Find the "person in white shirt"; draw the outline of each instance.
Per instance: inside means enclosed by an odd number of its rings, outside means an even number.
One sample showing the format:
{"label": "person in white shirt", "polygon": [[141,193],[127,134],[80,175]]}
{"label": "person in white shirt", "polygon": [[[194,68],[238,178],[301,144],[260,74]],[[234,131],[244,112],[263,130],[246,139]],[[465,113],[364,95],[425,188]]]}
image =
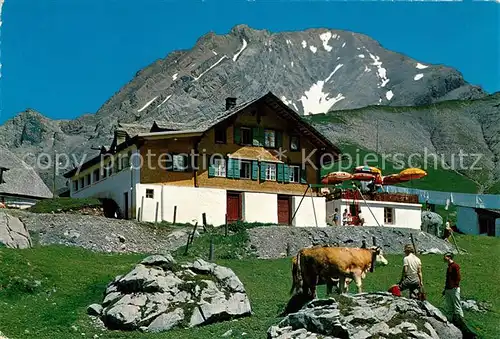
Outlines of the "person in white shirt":
{"label": "person in white shirt", "polygon": [[399,283],[398,284],[401,291],[409,290],[409,297],[414,299],[418,299],[418,293],[421,289],[423,285],[422,271],[421,266],[421,261],[414,253],[414,247],[409,244],[404,247],[405,256],[403,260],[403,266],[402,275]]}

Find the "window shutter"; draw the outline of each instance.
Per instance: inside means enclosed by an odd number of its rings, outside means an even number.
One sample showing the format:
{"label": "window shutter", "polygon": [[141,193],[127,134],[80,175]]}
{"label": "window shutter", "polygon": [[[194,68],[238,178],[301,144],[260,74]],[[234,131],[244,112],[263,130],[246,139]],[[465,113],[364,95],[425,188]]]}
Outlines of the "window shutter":
{"label": "window shutter", "polygon": [[300,173],[300,178],[301,176],[300,181],[301,183],[306,184],[307,182],[307,166],[304,168],[300,167],[299,171]]}
{"label": "window shutter", "polygon": [[260,142],[260,132],[258,127],[256,127],[252,129],[252,136],[253,140],[252,142],[253,146],[261,146],[262,144]]}
{"label": "window shutter", "polygon": [[229,158],[227,160],[226,176],[229,178],[233,178],[234,171],[233,164],[233,159]]}
{"label": "window shutter", "polygon": [[265,162],[261,162],[260,171],[260,179],[264,181],[266,180],[266,170],[267,164]]}
{"label": "window shutter", "polygon": [[168,171],[172,171],[173,169],[173,155],[171,154],[167,154],[166,156],[166,160],[165,164],[167,172]]}
{"label": "window shutter", "polygon": [[290,180],[290,169],[288,165],[284,164],[283,166],[284,178],[284,182],[289,182]]}
{"label": "window shutter", "polygon": [[257,129],[259,130],[259,139],[258,137],[259,142],[259,146],[264,146],[265,144],[265,136],[264,129],[262,128]]}
{"label": "window shutter", "polygon": [[233,159],[233,178],[238,179],[240,178],[241,162],[241,160],[237,159]]}
{"label": "window shutter", "polygon": [[258,178],[258,162],[256,161],[252,161],[252,180],[257,180]]}
{"label": "window shutter", "polygon": [[275,135],[276,141],[275,139],[276,148],[279,148],[283,146],[283,140],[282,142],[283,135],[281,131],[277,131],[276,130]]}
{"label": "window shutter", "polygon": [[[208,170],[208,177],[214,177],[215,175],[215,167],[213,163],[209,163]],[[209,157],[208,157],[209,159],[211,158]]]}
{"label": "window shutter", "polygon": [[240,144],[241,142],[241,129],[238,127],[234,127],[234,143],[236,144]]}
{"label": "window shutter", "polygon": [[280,182],[284,182],[284,165],[282,164],[277,164],[277,181]]}

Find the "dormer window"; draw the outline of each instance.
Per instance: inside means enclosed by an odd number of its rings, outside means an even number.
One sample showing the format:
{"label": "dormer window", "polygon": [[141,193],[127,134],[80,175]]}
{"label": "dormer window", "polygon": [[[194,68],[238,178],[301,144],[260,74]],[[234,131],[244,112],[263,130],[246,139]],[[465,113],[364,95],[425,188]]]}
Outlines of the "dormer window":
{"label": "dormer window", "polygon": [[300,147],[300,138],[297,136],[291,136],[290,139],[290,150],[293,151],[298,151]]}

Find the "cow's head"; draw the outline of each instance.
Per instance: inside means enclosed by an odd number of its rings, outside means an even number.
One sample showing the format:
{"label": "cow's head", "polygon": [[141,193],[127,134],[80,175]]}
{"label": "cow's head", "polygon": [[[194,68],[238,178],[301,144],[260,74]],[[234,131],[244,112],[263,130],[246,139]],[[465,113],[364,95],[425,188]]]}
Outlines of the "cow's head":
{"label": "cow's head", "polygon": [[376,263],[378,263],[384,265],[384,266],[388,264],[388,263],[387,259],[383,256],[383,252],[381,248],[376,246],[374,246],[370,248],[370,249],[372,253],[372,259],[371,264],[370,271],[373,272],[374,267]]}

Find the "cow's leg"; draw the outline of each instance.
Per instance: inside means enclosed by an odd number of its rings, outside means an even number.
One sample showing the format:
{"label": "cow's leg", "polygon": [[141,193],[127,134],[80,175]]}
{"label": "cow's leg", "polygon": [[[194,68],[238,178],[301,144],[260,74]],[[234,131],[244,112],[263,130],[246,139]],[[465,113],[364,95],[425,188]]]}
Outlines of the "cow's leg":
{"label": "cow's leg", "polygon": [[358,270],[357,270],[353,272],[354,280],[356,284],[358,292],[358,293],[362,293],[362,272]]}
{"label": "cow's leg", "polygon": [[345,284],[346,278],[345,276],[341,274],[339,277],[339,283],[338,287],[339,291],[340,294],[345,293]]}

